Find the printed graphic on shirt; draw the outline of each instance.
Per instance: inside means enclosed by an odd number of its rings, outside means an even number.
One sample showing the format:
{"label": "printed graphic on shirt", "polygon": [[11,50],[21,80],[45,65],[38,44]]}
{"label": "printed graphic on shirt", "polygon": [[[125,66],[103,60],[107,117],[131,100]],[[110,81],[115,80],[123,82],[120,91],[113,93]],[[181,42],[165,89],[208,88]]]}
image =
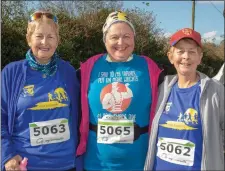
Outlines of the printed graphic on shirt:
{"label": "printed graphic on shirt", "polygon": [[133,96],[133,92],[131,88],[130,87],[132,83],[140,81],[138,79],[138,77],[136,71],[110,71],[108,72],[98,72],[98,80],[97,82],[99,86],[104,85],[100,92],[100,96],[101,108],[107,111],[107,112],[102,113],[98,113],[98,118],[101,119],[106,115],[108,116],[111,115],[116,115],[117,120],[119,118],[126,118],[135,122],[136,114],[126,113],[122,113],[126,110],[129,109]]}
{"label": "printed graphic on shirt", "polygon": [[176,121],[168,121],[164,124],[161,124],[159,125],[167,128],[170,128],[178,130],[193,130],[198,128],[193,127],[198,124],[198,113],[195,109],[191,108],[188,108],[185,113],[181,114],[183,113],[180,112]]}
{"label": "printed graphic on shirt", "polygon": [[22,93],[24,97],[29,96],[33,96],[34,94],[34,85],[28,85],[23,88],[23,92]]}
{"label": "printed graphic on shirt", "polygon": [[133,82],[138,82],[138,77],[135,71],[119,71],[113,72],[115,71],[112,71],[108,72],[99,72],[98,75],[98,83],[103,84],[107,84],[115,82],[122,82],[126,83]]}
{"label": "printed graphic on shirt", "polygon": [[124,84],[117,82],[113,82],[113,83],[106,85],[102,90],[100,96],[101,101],[102,105],[102,108],[114,114],[120,113],[127,109],[129,107],[131,100],[131,99],[133,96],[133,94],[131,90],[128,86],[129,86],[129,83]]}
{"label": "printed graphic on shirt", "polygon": [[172,102],[170,102],[166,103],[165,111],[167,115],[168,113],[169,112],[172,105]]}
{"label": "printed graphic on shirt", "polygon": [[68,105],[63,103],[63,101],[68,101],[68,97],[66,91],[62,88],[60,87],[55,89],[54,93],[49,93],[47,94],[48,100],[49,101],[41,102],[37,103],[35,107],[29,108],[29,110],[45,110],[57,108],[62,107],[68,106]]}

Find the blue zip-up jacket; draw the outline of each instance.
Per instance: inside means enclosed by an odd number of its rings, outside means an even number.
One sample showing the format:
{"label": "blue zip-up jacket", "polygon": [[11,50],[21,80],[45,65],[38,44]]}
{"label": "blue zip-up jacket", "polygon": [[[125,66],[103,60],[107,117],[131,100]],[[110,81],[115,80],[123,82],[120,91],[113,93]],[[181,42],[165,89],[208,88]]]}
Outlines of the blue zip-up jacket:
{"label": "blue zip-up jacket", "polygon": [[[25,84],[26,80],[26,72],[29,65],[28,64],[27,60],[22,60],[20,61],[13,62],[9,64],[2,70],[1,77],[1,144],[2,148],[1,161],[1,169],[4,170],[4,166],[7,161],[11,158],[17,155],[16,147],[12,144],[12,136],[13,130],[16,111],[17,102],[20,94]],[[60,59],[58,65],[58,69],[62,77],[64,78],[66,87],[71,100],[71,113],[73,117],[73,132],[72,136],[78,137],[77,138],[74,144],[76,148],[79,140],[78,135],[78,113],[79,97],[80,86],[76,76],[76,71],[69,63],[65,61]],[[80,156],[76,158],[76,170],[82,170],[83,164]],[[76,157],[76,154],[73,155]]]}

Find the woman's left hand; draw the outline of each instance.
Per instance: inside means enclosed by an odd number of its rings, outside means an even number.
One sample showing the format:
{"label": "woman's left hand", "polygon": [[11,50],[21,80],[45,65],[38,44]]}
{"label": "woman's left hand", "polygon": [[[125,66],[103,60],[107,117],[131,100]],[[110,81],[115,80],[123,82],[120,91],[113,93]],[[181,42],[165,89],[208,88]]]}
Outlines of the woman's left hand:
{"label": "woman's left hand", "polygon": [[12,170],[16,171],[20,171],[20,162],[22,161],[22,157],[19,155],[17,155],[7,161],[5,164],[5,167],[6,171],[12,171]]}

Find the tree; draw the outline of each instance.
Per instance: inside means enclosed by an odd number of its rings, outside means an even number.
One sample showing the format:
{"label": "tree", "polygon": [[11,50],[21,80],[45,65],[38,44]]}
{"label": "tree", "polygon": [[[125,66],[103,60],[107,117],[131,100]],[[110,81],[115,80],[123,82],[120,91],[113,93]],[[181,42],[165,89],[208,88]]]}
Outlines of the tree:
{"label": "tree", "polygon": [[1,6],[2,11],[1,12],[2,18],[3,20],[10,19],[23,18],[25,15],[25,11],[27,11],[27,6],[26,1],[3,1],[1,2],[2,8]]}
{"label": "tree", "polygon": [[70,16],[71,17],[78,16],[85,13],[91,13],[99,11],[101,9],[107,8],[112,9],[119,9],[122,7],[123,3],[122,1],[40,1],[40,7],[46,9],[51,9],[55,12],[63,12]]}
{"label": "tree", "polygon": [[2,48],[1,46],[2,66],[4,66],[10,62],[15,60],[23,59],[27,48],[27,46],[25,38],[26,28],[25,26],[27,22],[26,17],[25,11],[27,10],[27,6],[25,1],[2,1],[2,27],[1,38],[2,36],[1,42]]}
{"label": "tree", "polygon": [[[113,1],[85,1],[87,2],[81,1],[50,1],[46,2],[42,2],[42,7],[48,8],[57,14],[59,21],[61,42],[56,50],[64,60],[70,61],[75,68],[79,68],[80,64],[91,56],[100,53],[106,52],[105,46],[102,39],[103,39],[102,27],[109,13],[116,10],[121,9],[129,15],[135,28],[136,33],[135,42],[135,48],[134,53],[149,56],[164,67],[168,74],[175,74],[175,69],[171,65],[166,55],[169,45],[169,40],[162,35],[164,35],[163,31],[157,26],[155,17],[153,12],[138,8],[126,10],[126,9],[120,8],[121,3]],[[32,1],[27,2],[25,1],[3,1],[2,10],[2,65],[3,67],[10,62],[22,59],[24,59],[26,52],[29,48],[26,41],[26,32],[28,15],[36,9],[41,7],[40,1],[37,8],[37,3]],[[219,45],[212,43],[203,43],[203,47],[204,55],[202,64],[199,66],[199,70],[208,75],[212,76],[216,74],[223,63],[224,53],[224,40]],[[76,5],[75,10],[72,5],[72,4]]]}

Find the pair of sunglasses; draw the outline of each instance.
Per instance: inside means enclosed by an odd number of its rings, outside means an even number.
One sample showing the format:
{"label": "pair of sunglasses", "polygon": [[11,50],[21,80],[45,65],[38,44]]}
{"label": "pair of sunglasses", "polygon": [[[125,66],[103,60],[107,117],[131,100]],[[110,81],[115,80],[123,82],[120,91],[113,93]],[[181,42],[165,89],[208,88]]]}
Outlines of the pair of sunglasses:
{"label": "pair of sunglasses", "polygon": [[56,16],[50,13],[44,12],[35,12],[37,13],[33,13],[31,16],[30,14],[29,21],[30,22],[34,21],[38,19],[40,19],[44,14],[47,18],[51,19],[56,23],[58,23],[58,20]]}

